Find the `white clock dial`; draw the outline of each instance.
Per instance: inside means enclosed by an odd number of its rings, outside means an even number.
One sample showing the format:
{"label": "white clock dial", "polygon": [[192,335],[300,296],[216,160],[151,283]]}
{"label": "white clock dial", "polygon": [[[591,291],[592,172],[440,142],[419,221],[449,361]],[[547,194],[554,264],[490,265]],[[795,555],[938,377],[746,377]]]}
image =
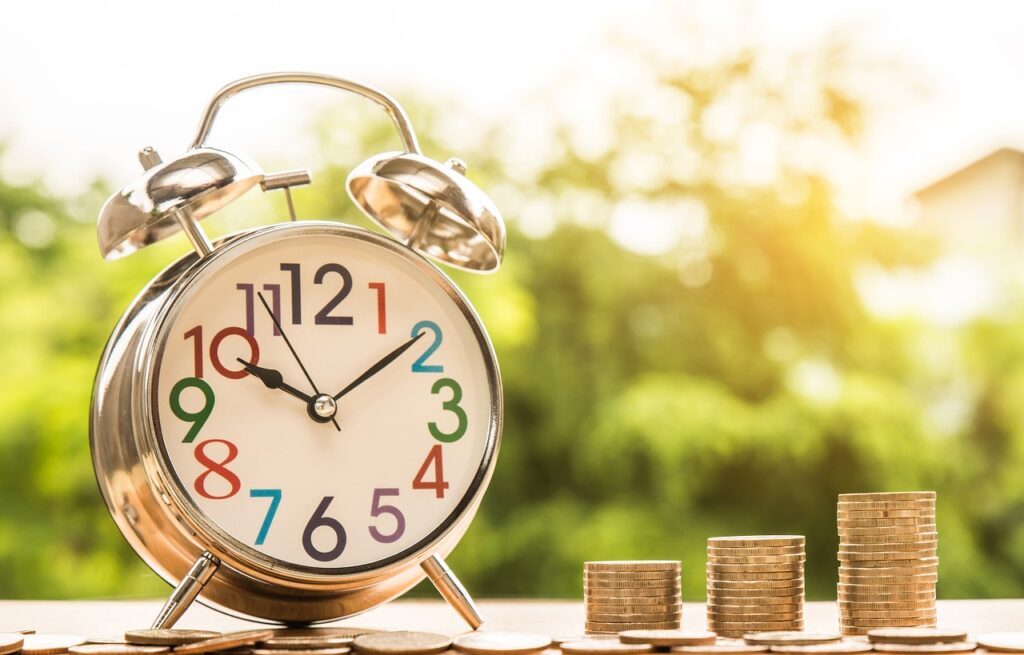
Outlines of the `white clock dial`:
{"label": "white clock dial", "polygon": [[153,396],[157,438],[180,489],[210,523],[240,545],[293,567],[343,573],[375,567],[406,555],[436,537],[465,507],[480,485],[497,437],[496,369],[482,327],[448,282],[421,259],[366,233],[341,228],[334,233],[279,235],[226,255],[220,264],[197,278],[183,294],[160,331]]}

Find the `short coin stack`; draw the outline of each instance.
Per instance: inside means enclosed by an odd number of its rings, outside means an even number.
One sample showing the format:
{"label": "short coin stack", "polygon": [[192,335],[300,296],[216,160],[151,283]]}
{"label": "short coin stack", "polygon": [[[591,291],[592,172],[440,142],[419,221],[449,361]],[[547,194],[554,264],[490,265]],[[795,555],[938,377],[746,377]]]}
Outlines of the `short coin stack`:
{"label": "short coin stack", "polygon": [[601,561],[585,562],[584,569],[585,628],[588,633],[616,633],[627,630],[654,629],[676,629],[680,627],[681,613],[680,562],[676,560],[643,560],[639,561]]}
{"label": "short coin stack", "polygon": [[707,628],[723,637],[739,637],[753,632],[802,630],[803,624],[805,537],[788,535],[767,535],[763,536],[717,537],[708,539],[707,584]]}
{"label": "short coin stack", "polygon": [[839,494],[837,520],[840,541],[838,554],[839,564],[838,600],[841,630],[846,635],[863,635],[873,628],[934,626],[936,618],[935,605],[938,561],[935,510],[936,494],[929,492]]}

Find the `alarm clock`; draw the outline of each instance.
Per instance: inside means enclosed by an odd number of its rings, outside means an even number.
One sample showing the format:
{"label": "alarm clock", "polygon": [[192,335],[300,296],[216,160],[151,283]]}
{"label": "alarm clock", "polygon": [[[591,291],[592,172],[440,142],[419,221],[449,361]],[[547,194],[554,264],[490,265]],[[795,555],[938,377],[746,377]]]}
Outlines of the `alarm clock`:
{"label": "alarm clock", "polygon": [[[463,270],[496,271],[504,254],[505,232],[499,210],[467,176],[459,159],[442,164],[423,156],[402,106],[381,91],[345,79],[308,73],[275,73],[241,79],[219,90],[207,107],[191,146],[183,156],[164,163],[151,148],[141,151],[144,177],[110,197],[97,220],[100,250],[107,259],[119,258],[182,230],[195,250],[169,265],[138,294],[116,326],[99,363],[91,413],[90,444],[98,485],[116,525],[137,554],[175,589],[152,625],[170,628],[194,600],[251,619],[296,624],[348,617],[393,599],[427,577],[474,629],[482,622],[471,598],[444,561],[472,521],[495,467],[502,425],[502,392],[498,366],[487,332],[464,294],[428,258]],[[248,159],[205,145],[220,105],[242,90],[281,82],[326,85],[372,100],[390,114],[405,149],[374,156],[354,169],[346,181],[350,197],[386,234],[331,221],[296,221],[289,187],[311,181],[305,170],[266,175]],[[286,192],[291,220],[210,241],[198,222],[257,185]]]}

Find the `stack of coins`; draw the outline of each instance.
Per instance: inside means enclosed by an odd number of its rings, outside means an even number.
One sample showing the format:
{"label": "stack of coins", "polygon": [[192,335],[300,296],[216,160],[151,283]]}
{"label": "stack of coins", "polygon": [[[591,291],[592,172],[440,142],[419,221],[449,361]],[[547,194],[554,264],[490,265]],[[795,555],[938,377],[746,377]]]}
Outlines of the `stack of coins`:
{"label": "stack of coins", "polygon": [[938,559],[934,492],[904,492],[900,493],[860,493],[839,495],[837,515],[838,531],[840,539],[838,596],[840,623],[843,634],[863,635],[873,628],[934,626],[936,618],[935,606]]}
{"label": "stack of coins", "polygon": [[716,537],[708,539],[707,585],[707,626],[709,630],[725,637],[739,637],[753,632],[803,630],[805,536],[769,536]]}
{"label": "stack of coins", "polygon": [[652,629],[679,629],[681,622],[681,599],[680,562],[676,560],[647,561],[602,561],[586,562],[584,568],[585,630],[589,633],[616,633],[627,630]]}

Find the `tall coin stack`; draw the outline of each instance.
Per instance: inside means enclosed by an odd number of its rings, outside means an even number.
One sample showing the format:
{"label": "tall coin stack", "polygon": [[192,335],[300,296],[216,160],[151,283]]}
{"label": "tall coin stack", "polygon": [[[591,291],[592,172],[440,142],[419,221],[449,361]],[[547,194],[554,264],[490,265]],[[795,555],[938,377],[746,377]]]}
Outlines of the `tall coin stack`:
{"label": "tall coin stack", "polygon": [[680,561],[602,561],[586,562],[584,568],[585,628],[588,633],[616,633],[627,630],[658,629],[678,629],[681,624],[681,602]]}
{"label": "tall coin stack", "polygon": [[936,619],[935,605],[938,561],[935,510],[936,492],[905,492],[901,493],[867,493],[839,494],[837,518],[839,538],[839,580],[837,589],[841,630],[846,635],[863,635],[873,628],[934,626]]}
{"label": "tall coin stack", "polygon": [[759,536],[717,537],[708,539],[707,584],[707,625],[709,630],[723,637],[740,637],[751,632],[803,630],[805,536],[767,535]]}

